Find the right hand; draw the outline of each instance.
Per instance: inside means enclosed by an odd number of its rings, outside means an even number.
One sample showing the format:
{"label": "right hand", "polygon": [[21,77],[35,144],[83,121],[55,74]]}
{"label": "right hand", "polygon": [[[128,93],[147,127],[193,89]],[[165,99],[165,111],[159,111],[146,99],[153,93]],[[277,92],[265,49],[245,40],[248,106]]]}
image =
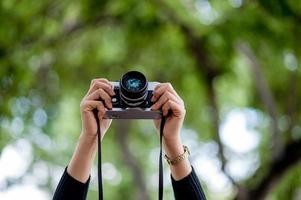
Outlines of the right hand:
{"label": "right hand", "polygon": [[102,139],[108,129],[111,123],[112,119],[103,119],[107,109],[112,109],[112,105],[111,98],[114,94],[113,87],[107,79],[99,78],[101,79],[96,79],[92,80],[89,90],[85,96],[82,100],[80,104],[81,117],[82,121],[82,135],[92,138],[96,140],[97,132],[97,125],[93,110],[97,108],[98,119],[100,123],[101,135]]}

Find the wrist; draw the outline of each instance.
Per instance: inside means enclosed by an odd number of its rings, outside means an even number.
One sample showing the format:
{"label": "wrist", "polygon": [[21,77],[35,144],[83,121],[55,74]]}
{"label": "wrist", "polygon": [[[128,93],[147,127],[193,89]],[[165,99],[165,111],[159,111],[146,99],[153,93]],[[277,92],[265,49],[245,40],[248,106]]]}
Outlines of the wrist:
{"label": "wrist", "polygon": [[[170,140],[164,139],[163,142],[166,156],[171,160],[173,160],[180,156],[184,154],[185,151],[184,150],[180,137],[178,137],[172,140]],[[189,161],[186,157],[185,159],[175,165],[170,165],[171,172],[172,176],[176,181],[180,180],[185,177],[190,173],[192,169]]]}
{"label": "wrist", "polygon": [[170,165],[174,165],[174,166],[184,161],[189,157],[190,153],[188,147],[183,145],[184,151],[184,153],[179,155],[176,157],[172,159],[170,158],[166,155],[165,154],[165,158],[168,164]]}
{"label": "wrist", "polygon": [[173,158],[178,156],[182,154],[183,154],[184,150],[181,139],[180,137],[175,137],[177,138],[166,140],[165,138],[163,141],[164,149],[166,154],[169,158]]}
{"label": "wrist", "polygon": [[79,142],[82,143],[83,143],[88,146],[93,146],[97,144],[97,135],[92,135],[86,134],[82,132],[79,137]]}

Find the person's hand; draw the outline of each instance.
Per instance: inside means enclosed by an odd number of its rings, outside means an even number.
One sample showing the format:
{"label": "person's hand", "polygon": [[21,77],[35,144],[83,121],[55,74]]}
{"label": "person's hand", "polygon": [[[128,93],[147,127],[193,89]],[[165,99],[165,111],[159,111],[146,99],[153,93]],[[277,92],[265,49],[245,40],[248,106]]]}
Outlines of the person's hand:
{"label": "person's hand", "polygon": [[[165,147],[166,153],[170,154],[170,156],[176,155],[180,152],[182,153],[183,149],[180,137],[180,132],[182,127],[186,112],[183,100],[179,96],[170,83],[161,83],[154,88],[153,94],[152,101],[156,103],[150,108],[153,110],[162,110],[163,115],[167,118],[164,126],[163,135],[163,140]],[[154,120],[156,127],[159,133],[161,120]]]}
{"label": "person's hand", "polygon": [[[111,96],[114,95],[113,88],[109,81],[105,79],[94,79],[91,83],[90,87],[87,93],[80,103],[80,107],[82,123],[82,129],[77,146],[74,152],[70,162],[67,168],[68,174],[77,180],[85,184],[89,178],[90,173],[92,165],[97,149],[97,121],[95,120],[100,120],[101,138],[102,138],[109,127],[112,120],[104,119],[103,118],[107,109],[112,109]],[[95,118],[94,113],[94,109],[97,113],[98,119]]]}
{"label": "person's hand", "polygon": [[105,115],[106,109],[112,109],[112,105],[111,98],[114,94],[113,87],[107,79],[99,78],[101,79],[96,79],[92,80],[89,90],[81,102],[80,107],[82,123],[82,135],[86,136],[96,139],[97,133],[97,125],[95,117],[93,111],[95,108],[97,111],[98,119],[100,120],[101,138],[102,138],[110,125],[112,120],[107,119],[103,119],[104,115]]}

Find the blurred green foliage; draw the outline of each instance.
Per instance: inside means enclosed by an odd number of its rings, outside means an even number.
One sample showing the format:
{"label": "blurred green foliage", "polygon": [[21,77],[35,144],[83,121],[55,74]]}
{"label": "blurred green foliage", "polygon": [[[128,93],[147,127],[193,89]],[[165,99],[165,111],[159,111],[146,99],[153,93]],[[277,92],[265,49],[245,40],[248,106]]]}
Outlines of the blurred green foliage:
{"label": "blurred green foliage", "polygon": [[[260,119],[253,129],[259,133],[260,143],[253,151],[259,156],[257,164],[249,167],[257,170],[237,181],[237,184],[253,191],[273,167],[273,135],[270,124],[274,121],[284,150],[291,143],[300,143],[301,137],[300,117],[301,51],[300,39],[301,31],[301,3],[296,0],[263,1],[237,0],[220,1],[216,0],[156,0],[144,1],[126,0],[96,1],[82,0],[73,1],[67,0],[38,1],[30,0],[1,0],[0,6],[0,153],[8,146],[21,139],[28,141],[33,149],[33,158],[22,176],[6,180],[7,188],[22,181],[26,176],[34,174],[37,163],[46,163],[48,180],[37,184],[52,194],[59,176],[71,157],[81,128],[79,104],[93,78],[105,77],[111,80],[118,80],[122,74],[129,70],[138,70],[146,74],[149,80],[165,82],[171,82],[185,101],[187,112],[185,128],[195,132],[196,148],[206,143],[218,143],[221,139],[214,133],[219,131],[214,125],[212,114],[216,111],[212,100],[216,100],[218,120],[219,125],[225,122],[227,114],[232,110],[238,109],[242,110],[249,109],[255,111]],[[158,140],[151,122],[143,121],[132,121],[126,141],[143,175],[150,199],[155,199],[157,188],[157,157]],[[104,140],[104,162],[115,166],[121,181],[104,180],[105,199],[136,199],[139,192],[135,183],[135,176],[123,158],[122,150],[117,142],[118,123],[114,123]],[[279,168],[280,178],[276,180],[272,177],[273,187],[268,190],[267,199],[300,199],[301,175],[299,160],[301,156],[297,154],[297,159],[287,167]],[[224,193],[216,193],[210,189],[206,181],[202,181],[209,199],[233,199],[239,190],[237,186],[229,181],[229,186]],[[273,104],[266,103],[260,90],[266,86],[270,94]],[[95,177],[89,191],[89,199],[96,199],[97,194]],[[235,153],[221,141],[225,149],[226,158],[230,160]],[[253,65],[259,69],[264,81],[256,79]],[[166,199],[172,199],[172,189],[170,186],[165,188]],[[213,88],[214,98],[210,98],[210,88]]]}

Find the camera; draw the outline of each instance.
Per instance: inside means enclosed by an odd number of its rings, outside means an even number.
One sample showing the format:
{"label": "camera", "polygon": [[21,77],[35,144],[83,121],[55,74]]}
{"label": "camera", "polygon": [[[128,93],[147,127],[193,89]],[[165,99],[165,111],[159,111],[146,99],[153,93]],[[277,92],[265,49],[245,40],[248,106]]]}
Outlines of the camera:
{"label": "camera", "polygon": [[119,82],[111,82],[114,88],[115,95],[111,99],[113,107],[111,110],[107,110],[105,114],[105,118],[110,119],[160,119],[162,115],[162,111],[154,111],[149,108],[154,104],[151,100],[155,86],[159,84],[159,82],[148,82],[145,76],[141,73],[137,71],[130,71],[122,76]]}

